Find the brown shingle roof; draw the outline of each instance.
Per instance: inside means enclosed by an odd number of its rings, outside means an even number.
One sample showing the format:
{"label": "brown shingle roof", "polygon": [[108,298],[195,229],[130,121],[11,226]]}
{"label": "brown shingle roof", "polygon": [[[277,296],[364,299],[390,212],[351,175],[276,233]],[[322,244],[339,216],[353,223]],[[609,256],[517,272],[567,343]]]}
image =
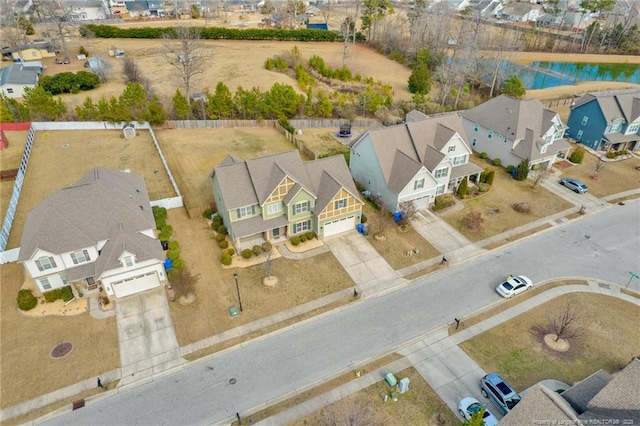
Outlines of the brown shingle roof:
{"label": "brown shingle roof", "polygon": [[521,400],[517,405],[506,414],[500,422],[500,425],[511,426],[519,426],[531,424],[533,420],[546,421],[544,420],[557,421],[557,424],[564,424],[562,421],[574,421],[578,420],[577,414],[573,410],[569,404],[557,393],[541,385],[535,385]]}
{"label": "brown shingle roof", "polygon": [[143,178],[137,175],[95,167],[73,186],[58,190],[37,206],[28,214],[22,237],[20,254],[18,261],[28,260],[38,248],[54,254],[60,254],[96,245],[100,241],[110,239],[117,223],[126,224],[126,229],[130,234],[155,228],[155,223],[150,204],[148,194]]}
{"label": "brown shingle roof", "polygon": [[632,420],[633,424],[637,424],[640,419],[640,359],[634,358],[623,370],[615,374],[610,382],[599,392],[595,395],[587,405],[588,409],[580,418],[589,419],[589,418],[612,419],[616,419],[620,420],[627,419]]}
{"label": "brown shingle roof", "polygon": [[612,380],[612,375],[604,370],[600,370],[583,380],[577,383],[562,394],[563,398],[567,400],[576,411],[578,413],[582,413],[587,410],[587,405],[590,400]]}

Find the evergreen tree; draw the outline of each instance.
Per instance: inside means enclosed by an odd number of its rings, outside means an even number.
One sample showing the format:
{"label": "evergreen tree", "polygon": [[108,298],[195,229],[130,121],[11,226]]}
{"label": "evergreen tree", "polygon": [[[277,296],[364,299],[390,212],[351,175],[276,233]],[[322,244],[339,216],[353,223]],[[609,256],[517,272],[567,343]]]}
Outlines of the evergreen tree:
{"label": "evergreen tree", "polygon": [[172,106],[174,117],[179,120],[184,120],[188,118],[189,114],[189,106],[187,98],[183,95],[180,89],[176,89],[176,91],[172,99]]}
{"label": "evergreen tree", "polygon": [[530,167],[530,163],[528,158],[526,158],[521,161],[516,168],[516,173],[514,177],[517,181],[522,181],[526,179],[528,175]]}
{"label": "evergreen tree", "polygon": [[75,110],[76,114],[80,120],[84,120],[88,121],[97,120],[99,119],[99,113],[97,105],[94,104],[91,97],[86,97],[85,100],[81,106],[80,105],[76,106]]}
{"label": "evergreen tree", "polygon": [[427,64],[421,63],[413,69],[408,81],[409,92],[424,95],[430,92],[431,86],[431,79]]}
{"label": "evergreen tree", "polygon": [[29,113],[29,119],[33,121],[54,121],[57,119],[62,117],[67,111],[66,106],[59,97],[56,99],[49,93],[39,86],[35,86],[34,88],[25,88],[24,92],[23,101],[24,106]]}
{"label": "evergreen tree", "polygon": [[464,178],[460,183],[457,189],[457,194],[459,198],[463,199],[467,197],[468,193],[468,183],[467,178]]}
{"label": "evergreen tree", "polygon": [[503,94],[519,99],[521,99],[526,93],[525,89],[520,78],[516,75],[513,75],[503,82],[501,89]]}
{"label": "evergreen tree", "polygon": [[207,114],[209,119],[216,119],[231,118],[233,114],[233,98],[229,89],[224,82],[219,82],[216,86],[214,94],[209,99],[207,106]]}

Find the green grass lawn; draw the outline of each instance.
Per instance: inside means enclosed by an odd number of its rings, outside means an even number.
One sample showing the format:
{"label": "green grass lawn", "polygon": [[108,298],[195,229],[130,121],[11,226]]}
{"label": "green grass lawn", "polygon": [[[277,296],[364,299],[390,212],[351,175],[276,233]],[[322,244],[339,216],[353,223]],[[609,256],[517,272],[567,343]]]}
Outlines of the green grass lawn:
{"label": "green grass lawn", "polygon": [[[621,369],[640,353],[640,307],[612,297],[594,294],[569,294],[552,300],[517,317],[507,323],[495,327],[461,344],[462,349],[487,372],[498,372],[520,392],[544,379],[556,379],[571,385],[602,369],[612,373]],[[574,323],[579,335],[569,340],[570,346],[566,352],[557,352],[547,347],[542,339],[548,331],[549,319],[563,312],[567,301],[571,301],[578,316]]]}

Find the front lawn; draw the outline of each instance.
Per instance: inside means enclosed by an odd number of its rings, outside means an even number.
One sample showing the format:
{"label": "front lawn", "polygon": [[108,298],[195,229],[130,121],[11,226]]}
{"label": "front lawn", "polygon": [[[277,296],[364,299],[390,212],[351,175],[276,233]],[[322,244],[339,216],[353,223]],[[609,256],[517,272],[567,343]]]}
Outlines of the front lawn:
{"label": "front lawn", "polygon": [[[475,154],[470,158],[474,163],[483,168],[488,168],[495,171],[494,184],[490,191],[478,197],[462,201],[464,208],[457,210],[445,211],[438,214],[447,222],[472,241],[476,242],[565,210],[571,208],[572,204],[560,198],[538,185],[535,190],[531,188],[533,183],[530,179],[523,181],[518,181],[514,179],[507,173],[505,168],[491,165],[488,160],[481,159]],[[484,221],[478,230],[472,231],[464,224],[464,219],[470,211],[476,211],[481,213]],[[530,211],[526,213],[516,212],[512,206],[516,203],[529,203]]]}
{"label": "front lawn", "polygon": [[[487,372],[498,372],[520,392],[544,379],[556,379],[571,385],[602,369],[612,373],[618,371],[629,363],[633,357],[640,353],[640,307],[610,296],[592,294],[568,294],[555,299],[520,315],[512,320],[491,329],[464,342],[459,346]],[[548,348],[542,340],[550,318],[564,311],[566,300],[571,300],[578,315],[575,324],[579,333],[577,337],[569,340],[570,346],[566,352],[557,352]]]}

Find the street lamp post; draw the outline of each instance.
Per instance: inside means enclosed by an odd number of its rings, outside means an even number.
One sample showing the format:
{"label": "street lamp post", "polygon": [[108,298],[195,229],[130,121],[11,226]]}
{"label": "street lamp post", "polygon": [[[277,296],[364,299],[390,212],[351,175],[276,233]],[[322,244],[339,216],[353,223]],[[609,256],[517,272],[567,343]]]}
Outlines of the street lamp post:
{"label": "street lamp post", "polygon": [[242,312],[243,311],[241,299],[239,290],[238,281],[238,274],[234,272],[233,276],[235,280],[235,284],[236,286],[240,312]]}
{"label": "street lamp post", "polygon": [[630,271],[629,270],[630,278],[626,286],[625,285],[625,290],[626,290],[633,279],[634,278],[640,279],[640,276],[634,272]]}

